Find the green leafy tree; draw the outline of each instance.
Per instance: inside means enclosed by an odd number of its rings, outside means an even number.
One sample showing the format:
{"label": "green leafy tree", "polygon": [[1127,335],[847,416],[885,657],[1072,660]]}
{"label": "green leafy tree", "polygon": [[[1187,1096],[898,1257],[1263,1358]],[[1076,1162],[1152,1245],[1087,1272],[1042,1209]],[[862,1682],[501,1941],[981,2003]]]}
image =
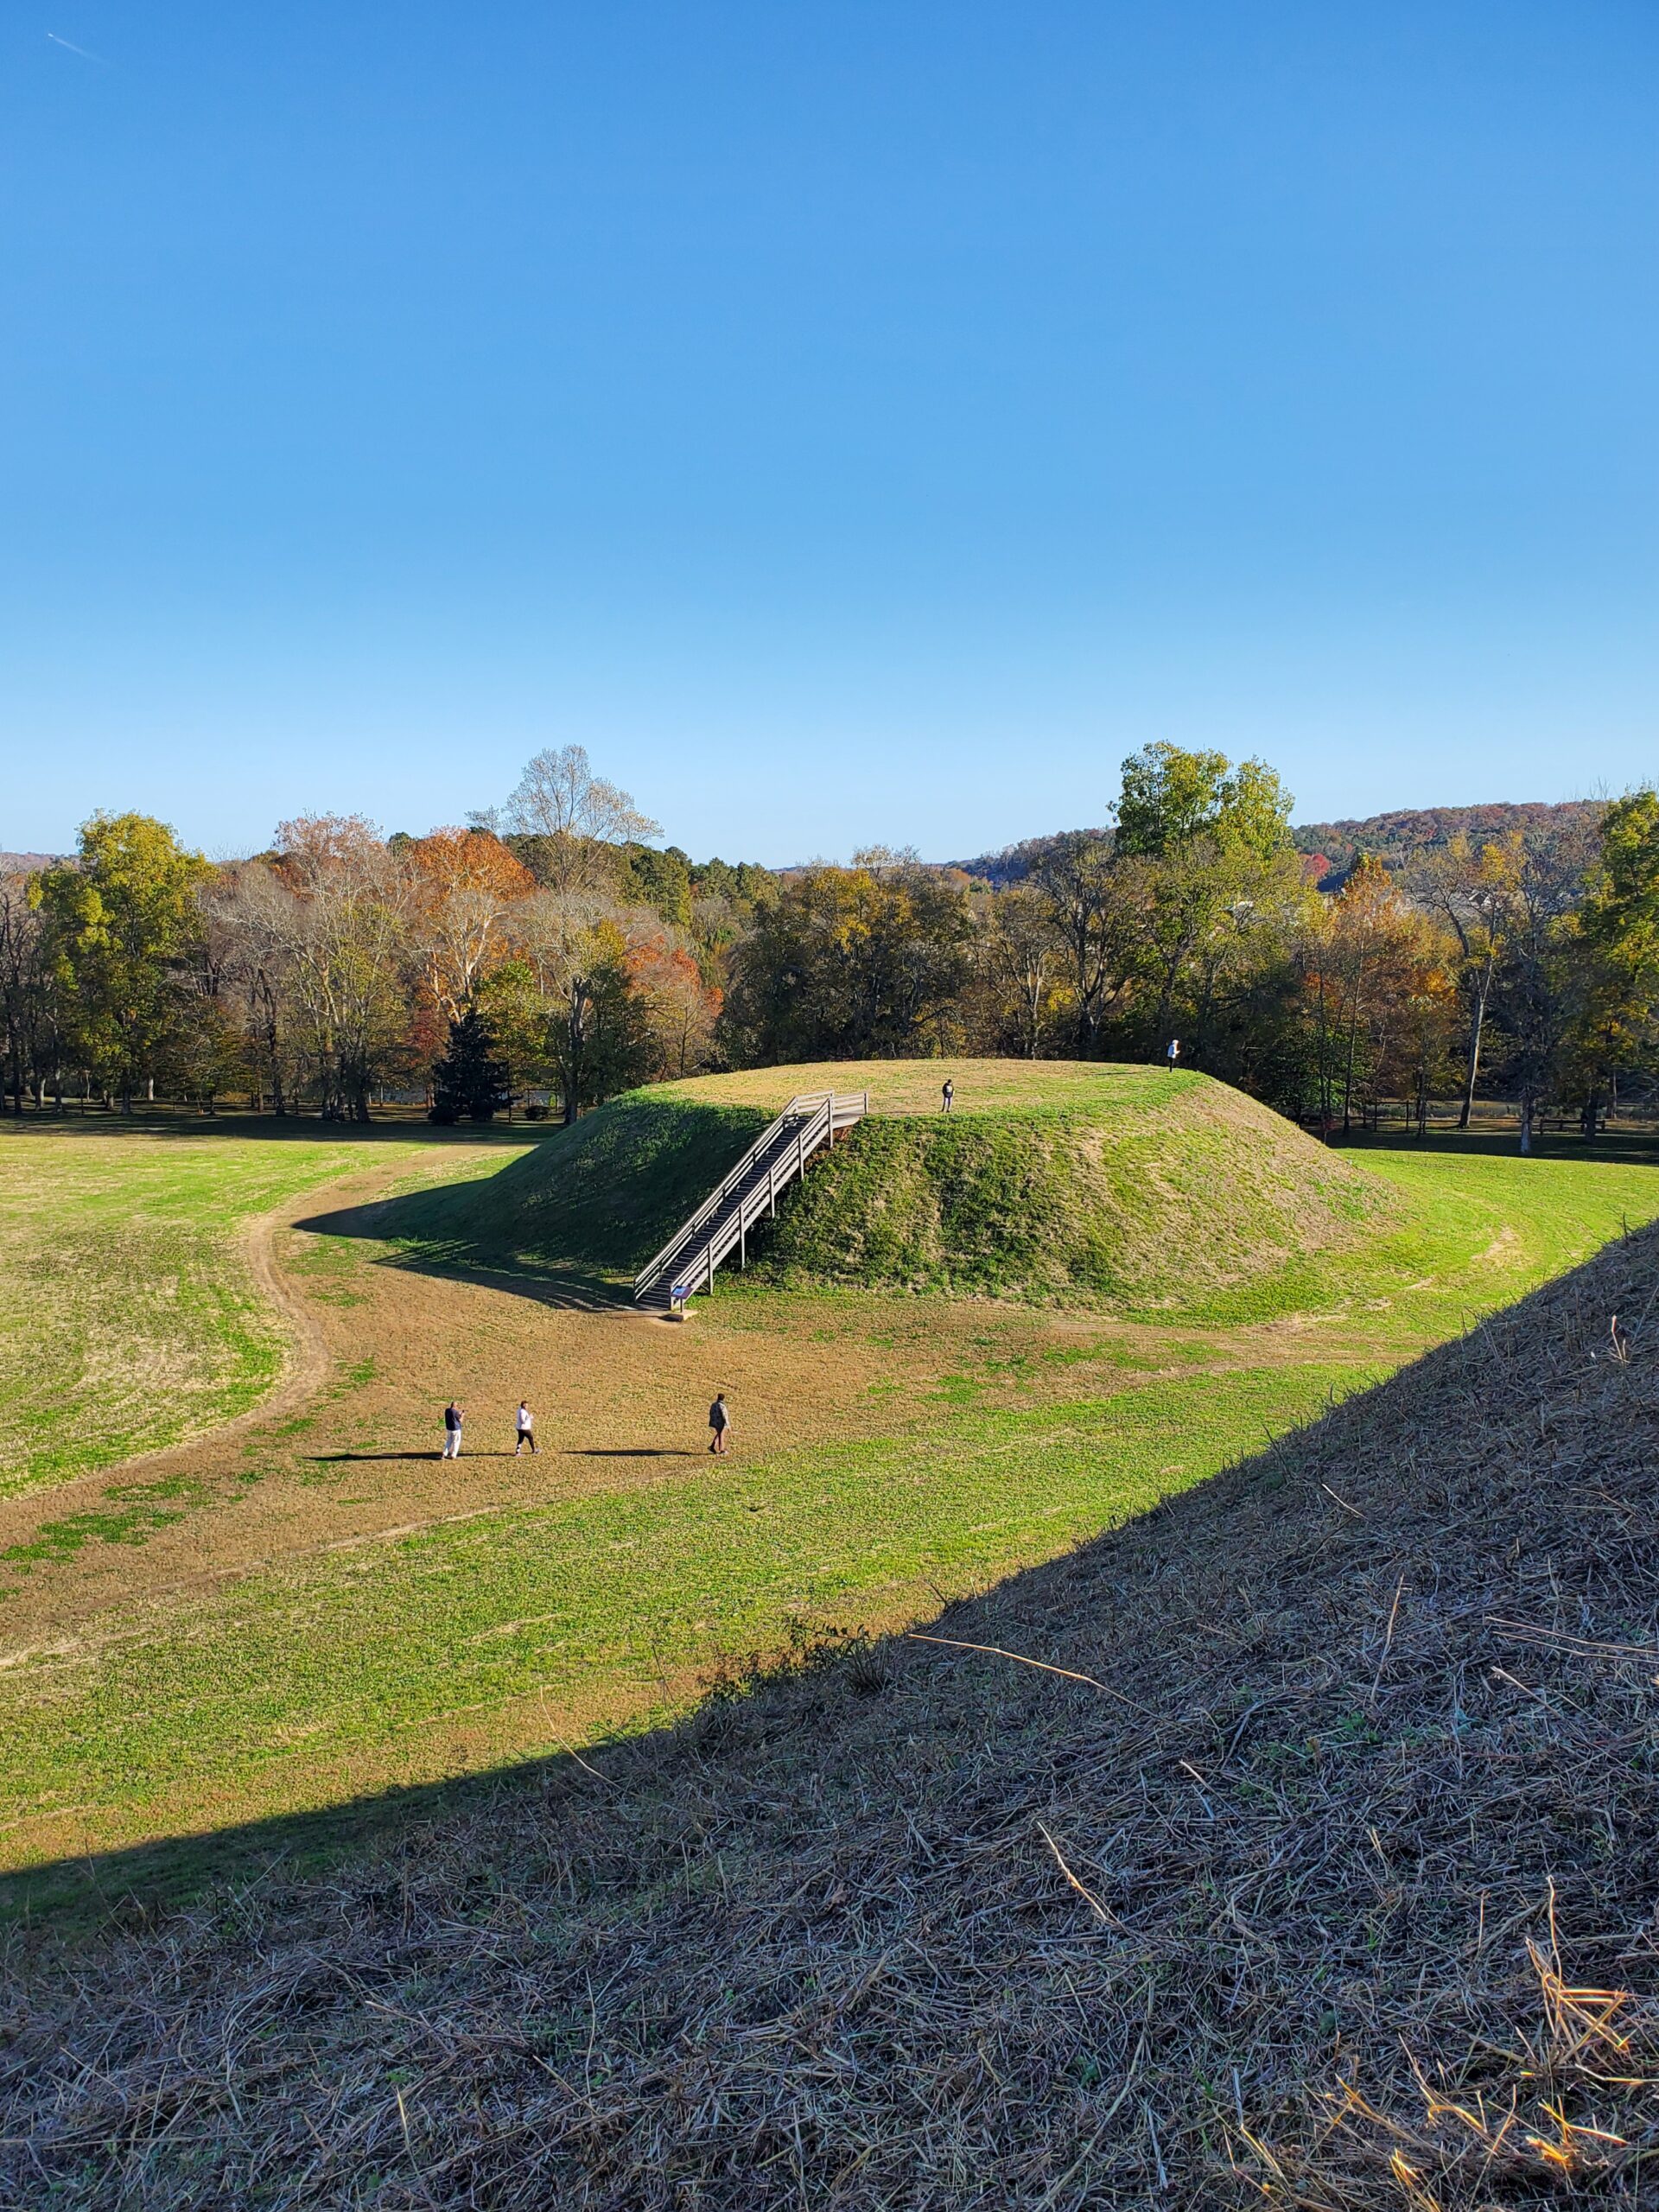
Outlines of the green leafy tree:
{"label": "green leafy tree", "polygon": [[1229,1009],[1263,959],[1280,954],[1307,896],[1300,864],[1292,846],[1288,825],[1292,801],[1274,771],[1255,759],[1234,766],[1224,754],[1157,742],[1124,760],[1114,845],[1115,864],[1140,861],[1147,870],[1142,965],[1147,982],[1139,1021],[1143,1043],[1161,1052],[1179,1028],[1191,1060],[1208,1065]]}
{"label": "green leafy tree", "polygon": [[[1147,965],[1152,864],[1136,856],[1118,856],[1106,836],[1079,830],[1056,838],[1046,848],[1025,882],[1000,894],[999,903],[1024,897],[1034,901],[1052,935],[1069,1022],[1071,1048],[1087,1058],[1098,1052],[1102,1026],[1126,1007]],[[1028,989],[1033,973],[1028,946],[1025,955]]]}
{"label": "green leafy tree", "polygon": [[179,980],[202,933],[198,893],[213,873],[205,858],[183,849],[168,826],[139,813],[97,813],[81,828],[77,861],[46,871],[35,892],[44,919],[52,970],[69,1050],[130,1110],[133,1090],[155,1077],[161,1050],[175,1021]]}
{"label": "green leafy tree", "polygon": [[479,987],[475,1003],[505,1065],[507,1088],[514,1095],[523,1087],[553,1081],[549,1027],[552,1012],[530,960],[515,957],[495,969]]}
{"label": "green leafy tree", "polygon": [[964,880],[923,866],[912,857],[872,850],[850,868],[816,866],[791,877],[757,912],[752,931],[735,949],[721,1026],[736,1061],[773,1065],[814,1058],[915,1057],[954,1039],[960,1025],[960,997],[971,975],[974,925]]}
{"label": "green leafy tree", "polygon": [[678,929],[690,930],[693,920],[693,893],[691,871],[687,855],[675,845],[661,850],[635,841],[620,848],[619,896],[625,901],[648,906],[667,923]]}
{"label": "green leafy tree", "polygon": [[1293,801],[1273,769],[1254,758],[1235,766],[1223,753],[1193,752],[1159,741],[1123,761],[1115,844],[1120,855],[1163,857],[1200,839],[1211,840],[1221,851],[1237,849],[1262,860],[1290,845],[1289,818]]}

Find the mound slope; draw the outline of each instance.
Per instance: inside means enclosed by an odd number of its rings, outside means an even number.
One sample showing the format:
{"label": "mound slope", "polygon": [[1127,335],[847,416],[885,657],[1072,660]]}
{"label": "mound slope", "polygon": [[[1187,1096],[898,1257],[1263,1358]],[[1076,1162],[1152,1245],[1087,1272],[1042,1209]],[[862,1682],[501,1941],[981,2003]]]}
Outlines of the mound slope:
{"label": "mound slope", "polygon": [[34,1958],[1,2090],[0,2167],[22,2201],[352,2204],[372,2170],[380,2205],[741,2212],[797,2205],[1002,2212],[1009,2204],[1478,2208],[1639,2204],[1659,2151],[1656,1622],[1659,1609],[1659,1325],[1609,1326],[1659,1299],[1659,1239],[1649,1230],[1202,1490],[938,1620],[925,1640],[846,1652],[713,1705],[684,1727],[501,1785],[350,1873],[257,1891],[61,1962]]}
{"label": "mound slope", "polygon": [[[1091,1064],[987,1062],[825,1065],[753,1071],[658,1087],[618,1099],[489,1180],[418,1201],[398,1218],[397,1231],[472,1256],[544,1268],[575,1262],[629,1274],[645,1262],[792,1094],[828,1088],[870,1090],[871,1112],[782,1202],[779,1219],[751,1246],[751,1275],[776,1284],[844,1284],[1018,1298],[1098,1300],[1140,1311],[1210,1311],[1263,1303],[1269,1311],[1305,1294],[1321,1264],[1398,1208],[1395,1192],[1238,1092],[1197,1074]],[[938,1111],[942,1071],[956,1075],[959,1107],[948,1119]]]}

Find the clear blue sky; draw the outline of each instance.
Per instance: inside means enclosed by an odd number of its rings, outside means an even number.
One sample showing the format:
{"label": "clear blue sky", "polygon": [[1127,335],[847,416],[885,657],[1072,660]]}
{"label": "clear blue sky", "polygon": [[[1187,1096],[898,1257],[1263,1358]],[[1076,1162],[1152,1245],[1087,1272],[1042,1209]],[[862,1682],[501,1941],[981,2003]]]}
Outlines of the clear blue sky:
{"label": "clear blue sky", "polygon": [[60,849],[94,804],[156,810],[213,853],[258,846],[281,816],[328,808],[416,831],[503,797],[531,750],[577,740],[691,851],[782,861],[881,840],[944,858],[1105,815],[1123,754],[1155,736],[1269,758],[1312,819],[1397,804],[1577,795],[1659,773],[1658,10],[1650,0],[385,0],[385,5],[5,0],[0,35],[0,847]]}

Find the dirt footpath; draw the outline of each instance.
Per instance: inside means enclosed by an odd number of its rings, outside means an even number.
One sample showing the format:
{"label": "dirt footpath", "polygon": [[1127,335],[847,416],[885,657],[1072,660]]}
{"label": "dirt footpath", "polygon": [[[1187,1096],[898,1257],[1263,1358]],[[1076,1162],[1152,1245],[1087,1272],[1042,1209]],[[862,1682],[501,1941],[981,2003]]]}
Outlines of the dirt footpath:
{"label": "dirt footpath", "polygon": [[[254,1273],[288,1316],[296,1340],[286,1379],[262,1408],[206,1437],[61,1486],[0,1503],[0,1658],[70,1636],[111,1611],[329,1549],[404,1533],[435,1522],[589,1492],[672,1480],[696,1468],[708,1452],[707,1406],[717,1389],[731,1402],[737,1454],[748,1458],[817,1440],[896,1432],[937,1420],[942,1402],[973,1376],[976,1391],[1026,1403],[1047,1378],[1072,1396],[1118,1382],[1099,1320],[932,1300],[712,1296],[683,1325],[615,1307],[573,1306],[518,1278],[463,1279],[410,1268],[385,1246],[296,1227],[318,1211],[314,1191],[257,1227]],[[467,1409],[462,1458],[441,1460],[442,1408],[453,1395]],[[382,1196],[391,1174],[382,1170],[333,1187],[329,1198],[340,1208]],[[520,1396],[535,1409],[538,1452],[513,1459],[513,1416]]]}

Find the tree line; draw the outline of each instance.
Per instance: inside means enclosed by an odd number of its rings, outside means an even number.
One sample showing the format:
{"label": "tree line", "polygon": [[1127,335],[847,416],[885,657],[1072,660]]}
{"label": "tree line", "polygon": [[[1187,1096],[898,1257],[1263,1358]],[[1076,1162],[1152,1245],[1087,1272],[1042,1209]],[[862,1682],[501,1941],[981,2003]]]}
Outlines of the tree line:
{"label": "tree line", "polygon": [[1601,807],[1524,815],[1491,838],[1458,836],[1389,863],[1361,850],[1333,895],[1292,838],[1289,795],[1266,764],[1154,743],[1128,759],[1109,826],[1033,842],[1019,869],[995,881],[881,848],[783,873],[717,861],[696,865],[572,746],[537,755],[505,804],[423,836],[382,836],[362,817],[308,815],[282,824],[268,852],[215,867],[143,815],[93,816],[70,860],[0,880],[0,994],[8,1094],[16,1114],[171,1096],[207,1110],[238,1095],[271,1112],[363,1121],[388,1094],[422,1095],[435,1119],[482,1118],[543,1096],[567,1121],[633,1084],[715,1068],[817,1059],[979,1053],[1166,1060],[1207,1071],[1327,1131],[1376,1119],[1381,1100],[1403,1101],[1422,1126],[1431,1098],[1454,1096],[1465,1125],[1478,1090],[1514,1102],[1524,1146],[1543,1112],[1569,1110],[1592,1131],[1620,1094],[1647,1090],[1659,1034],[1659,796],[1644,789]]}
{"label": "tree line", "polygon": [[[388,1092],[425,1090],[437,1115],[487,1116],[513,1096],[548,1090],[569,1119],[620,1088],[711,1065],[726,950],[744,929],[766,871],[713,861],[701,868],[649,843],[658,830],[573,747],[537,756],[506,805],[460,827],[384,838],[364,818],[317,813],[283,823],[269,851],[215,868],[147,816],[98,814],[84,825],[73,858],[25,877],[0,878],[0,992],[8,1088],[15,1112],[92,1103],[130,1111],[136,1097],[173,1096],[207,1110],[238,1094],[270,1112],[363,1122]],[[440,1072],[482,1033],[491,1093],[447,1085]]]}

